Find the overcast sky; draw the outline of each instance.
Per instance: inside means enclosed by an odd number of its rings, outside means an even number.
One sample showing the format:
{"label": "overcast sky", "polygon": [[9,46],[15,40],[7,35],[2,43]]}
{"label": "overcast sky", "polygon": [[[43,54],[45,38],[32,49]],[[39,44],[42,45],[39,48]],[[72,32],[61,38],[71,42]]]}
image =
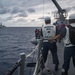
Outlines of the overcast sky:
{"label": "overcast sky", "polygon": [[[27,27],[31,26],[29,27],[34,26],[42,26],[43,22],[44,24],[43,17],[48,16],[49,16],[53,19],[51,20],[54,21],[53,14],[52,12],[56,11],[57,9],[53,3],[52,4],[52,0],[0,0],[0,24],[2,22],[5,26],[10,27]],[[63,9],[67,9],[68,13],[68,15],[72,13],[75,13],[75,0],[57,0],[60,5]]]}

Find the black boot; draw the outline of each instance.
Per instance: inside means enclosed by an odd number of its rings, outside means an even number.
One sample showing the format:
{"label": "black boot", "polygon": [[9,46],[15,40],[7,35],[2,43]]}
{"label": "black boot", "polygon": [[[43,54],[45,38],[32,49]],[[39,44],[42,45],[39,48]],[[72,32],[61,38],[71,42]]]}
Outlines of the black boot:
{"label": "black boot", "polygon": [[65,71],[64,73],[63,71],[61,75],[68,75],[68,71]]}
{"label": "black boot", "polygon": [[59,70],[58,69],[58,64],[56,64],[55,67],[55,71]]}

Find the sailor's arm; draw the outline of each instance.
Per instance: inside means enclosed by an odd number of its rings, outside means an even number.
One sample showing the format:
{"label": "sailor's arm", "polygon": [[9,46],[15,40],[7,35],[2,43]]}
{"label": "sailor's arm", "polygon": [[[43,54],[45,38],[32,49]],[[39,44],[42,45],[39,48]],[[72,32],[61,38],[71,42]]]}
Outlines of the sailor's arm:
{"label": "sailor's arm", "polygon": [[66,28],[61,29],[60,31],[58,30],[56,35],[53,37],[48,39],[49,43],[50,42],[54,40],[61,38],[60,37],[64,38],[66,34]]}
{"label": "sailor's arm", "polygon": [[50,42],[59,38],[60,38],[60,34],[57,35],[53,37],[48,39],[49,43]]}

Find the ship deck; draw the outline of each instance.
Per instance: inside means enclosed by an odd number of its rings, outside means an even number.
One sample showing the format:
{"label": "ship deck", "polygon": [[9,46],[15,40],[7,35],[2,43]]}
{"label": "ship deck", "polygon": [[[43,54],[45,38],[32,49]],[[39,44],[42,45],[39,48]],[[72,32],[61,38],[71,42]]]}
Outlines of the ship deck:
{"label": "ship deck", "polygon": [[[54,64],[52,62],[52,57],[50,51],[49,52],[45,66],[47,68],[53,73],[51,74],[47,74],[45,70],[45,74],[41,74],[41,73],[38,75],[61,75],[61,70],[63,62],[63,58],[64,48],[63,43],[57,43],[58,48],[58,52],[59,64],[60,62],[59,66],[59,70],[57,71],[54,70]],[[71,59],[69,72],[69,75],[75,75],[75,69],[72,62],[72,59]]]}

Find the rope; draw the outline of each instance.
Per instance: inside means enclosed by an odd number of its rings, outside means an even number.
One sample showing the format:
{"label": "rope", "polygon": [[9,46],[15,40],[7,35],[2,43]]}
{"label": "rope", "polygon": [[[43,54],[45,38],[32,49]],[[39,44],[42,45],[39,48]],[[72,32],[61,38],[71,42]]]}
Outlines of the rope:
{"label": "rope", "polygon": [[44,16],[44,0],[43,1],[43,18]]}
{"label": "rope", "polygon": [[[15,71],[20,65],[21,60],[18,60],[13,67],[13,68],[8,71],[6,75],[12,75]],[[26,56],[26,59],[32,55],[36,50],[38,48],[38,44],[33,51],[29,54]]]}
{"label": "rope", "polygon": [[43,71],[44,66],[45,67],[42,54],[42,41],[44,40],[40,40],[39,46],[38,49],[38,57],[36,65],[35,70],[33,75],[38,75],[39,74],[42,69]]}
{"label": "rope", "polygon": [[[43,24],[44,24],[44,12],[45,8],[44,5],[45,1],[43,0]],[[43,25],[42,25],[42,26],[43,26]]]}
{"label": "rope", "polygon": [[26,59],[32,55],[36,50],[38,48],[38,44],[33,51],[29,54],[26,56]]}

